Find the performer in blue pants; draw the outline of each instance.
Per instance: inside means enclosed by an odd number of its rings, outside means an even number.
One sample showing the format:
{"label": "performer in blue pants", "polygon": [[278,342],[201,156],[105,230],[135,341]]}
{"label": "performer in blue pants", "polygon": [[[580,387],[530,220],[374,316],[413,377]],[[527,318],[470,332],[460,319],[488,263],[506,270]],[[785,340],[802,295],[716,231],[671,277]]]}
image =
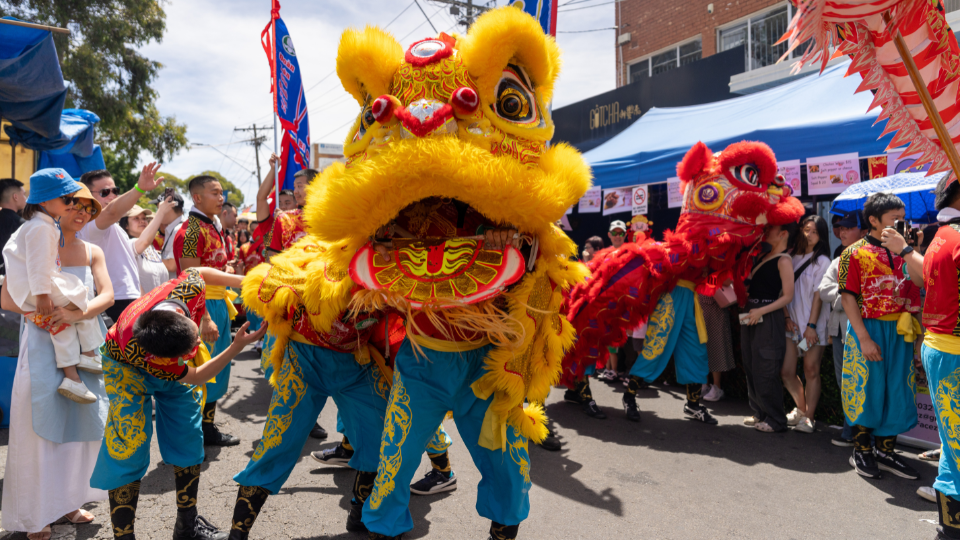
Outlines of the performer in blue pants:
{"label": "performer in blue pants", "polygon": [[[481,447],[478,443],[485,414],[492,398],[480,400],[470,386],[485,373],[484,359],[491,346],[485,345],[459,352],[442,352],[421,346],[428,358],[415,354],[407,336],[395,360],[394,379],[382,437],[378,474],[371,494],[364,505],[363,522],[374,538],[394,538],[412,529],[413,523],[408,507],[410,492],[406,488],[419,466],[421,454],[447,412],[452,411],[459,431],[481,475],[476,506],[478,513],[493,522],[492,530],[509,529],[509,538],[515,538],[518,525],[529,513],[530,465],[526,439],[512,426],[507,427],[505,449],[494,451]],[[471,345],[466,342],[450,342],[468,349]]]}
{"label": "performer in blue pants", "polygon": [[663,294],[649,320],[643,348],[631,369],[629,385],[622,399],[627,418],[633,421],[641,421],[635,393],[645,384],[653,383],[663,372],[672,356],[674,358],[677,382],[686,386],[687,400],[682,411],[689,418],[713,425],[719,424],[701,403],[702,384],[706,383],[709,371],[707,350],[705,344],[707,340],[705,324],[692,282],[681,279],[673,290]]}

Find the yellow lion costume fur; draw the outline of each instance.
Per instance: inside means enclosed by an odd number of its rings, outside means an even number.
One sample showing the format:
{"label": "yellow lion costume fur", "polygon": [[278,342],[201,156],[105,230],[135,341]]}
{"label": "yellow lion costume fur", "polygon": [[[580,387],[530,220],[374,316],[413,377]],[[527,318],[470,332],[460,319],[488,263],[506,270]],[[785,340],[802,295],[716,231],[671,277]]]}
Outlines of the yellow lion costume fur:
{"label": "yellow lion costume fur", "polygon": [[[486,414],[480,446],[501,449],[508,423],[536,442],[547,434],[541,404],[559,378],[561,360],[576,338],[570,324],[560,312],[564,291],[587,276],[586,267],[568,258],[576,253],[576,246],[555,224],[591,185],[591,172],[579,152],[565,144],[547,145],[555,130],[548,109],[560,67],[559,48],[531,17],[514,8],[501,8],[482,15],[464,36],[439,35],[404,49],[391,35],[375,27],[345,31],[338,50],[337,72],[345,89],[354,97],[362,109],[344,145],[347,163],[331,165],[309,187],[304,217],[308,235],[287,251],[249,272],[243,287],[243,301],[268,321],[278,338],[270,359],[278,369],[296,316],[307,317],[314,328],[327,333],[340,315],[388,308],[407,316],[407,336],[414,332],[411,318],[421,312],[455,327],[487,333],[494,345],[485,359],[486,372],[472,387],[479,399],[495,396]],[[351,261],[366,244],[391,225],[400,213],[429,198],[459,201],[503,228],[514,228],[533,247],[525,253],[523,277],[491,298],[475,304],[460,304],[427,291],[414,299],[411,284],[364,290],[350,275]]]}

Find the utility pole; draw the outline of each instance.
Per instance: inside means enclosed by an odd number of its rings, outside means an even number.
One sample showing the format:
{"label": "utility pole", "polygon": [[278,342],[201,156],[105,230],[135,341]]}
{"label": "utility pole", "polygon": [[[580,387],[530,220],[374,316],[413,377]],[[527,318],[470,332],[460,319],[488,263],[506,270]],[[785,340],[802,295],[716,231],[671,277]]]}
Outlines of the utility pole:
{"label": "utility pole", "polygon": [[[450,13],[458,18],[458,23],[465,26],[468,30],[473,23],[476,17],[481,13],[490,9],[490,4],[496,2],[489,2],[484,6],[476,5],[473,0],[459,1],[461,0],[432,0],[432,2],[450,5]],[[465,8],[465,13],[461,14],[461,8]]]}
{"label": "utility pole", "polygon": [[258,187],[261,185],[261,171],[259,159],[259,147],[264,144],[267,138],[265,135],[258,136],[257,130],[265,130],[269,129],[269,126],[261,126],[259,127],[254,124],[249,128],[235,128],[235,131],[240,131],[242,132],[253,131],[253,138],[248,141],[254,148],[257,173]]}

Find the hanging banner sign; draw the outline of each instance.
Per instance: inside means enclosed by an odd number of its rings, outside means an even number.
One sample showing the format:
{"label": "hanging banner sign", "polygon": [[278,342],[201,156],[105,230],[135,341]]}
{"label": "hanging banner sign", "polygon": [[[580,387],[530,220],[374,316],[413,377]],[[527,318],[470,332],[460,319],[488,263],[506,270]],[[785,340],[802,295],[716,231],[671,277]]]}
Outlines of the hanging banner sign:
{"label": "hanging banner sign", "polygon": [[636,216],[639,215],[645,215],[648,213],[649,203],[649,192],[647,184],[633,188],[632,193],[632,215]]}
{"label": "hanging banner sign", "polygon": [[621,188],[603,189],[603,215],[608,215],[630,211],[633,191],[633,187],[625,187]]}
{"label": "hanging banner sign", "polygon": [[807,158],[807,173],[808,195],[833,194],[841,193],[845,188],[860,182],[860,167],[858,153],[844,154],[811,158]]}
{"label": "hanging banner sign", "polygon": [[919,167],[913,167],[916,160],[921,154],[903,155],[902,150],[894,150],[887,153],[887,176],[891,176],[898,173],[915,172],[926,172],[932,166],[929,162]]}
{"label": "hanging banner sign", "polygon": [[597,213],[601,212],[602,190],[600,186],[594,186],[586,191],[583,197],[580,199],[578,207],[579,213]]}
{"label": "hanging banner sign", "polygon": [[681,183],[680,179],[678,177],[675,177],[667,179],[668,205],[668,208],[678,208],[682,207],[683,199],[683,194],[680,189]]}
{"label": "hanging banner sign", "polygon": [[794,160],[778,161],[778,174],[785,176],[786,184],[790,186],[794,197],[799,197],[801,194],[801,163],[799,159]]}

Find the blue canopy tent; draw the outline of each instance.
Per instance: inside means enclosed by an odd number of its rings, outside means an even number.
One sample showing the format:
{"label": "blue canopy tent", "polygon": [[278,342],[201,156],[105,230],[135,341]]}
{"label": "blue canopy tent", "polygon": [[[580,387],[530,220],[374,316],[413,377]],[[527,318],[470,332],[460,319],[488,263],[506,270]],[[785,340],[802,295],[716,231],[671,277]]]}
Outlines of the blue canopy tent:
{"label": "blue canopy tent", "polygon": [[873,126],[880,109],[867,113],[872,97],[870,92],[854,93],[861,81],[860,76],[844,77],[849,61],[828,68],[822,75],[811,75],[769,90],[720,102],[687,107],[652,109],[628,128],[604,144],[584,154],[593,169],[595,184],[607,188],[661,182],[676,175],[675,168],[687,150],[700,140],[717,152],[730,144],[743,140],[757,140],[767,143],[774,151],[778,160],[805,159],[811,157],[857,152],[862,156],[883,154],[891,135],[878,140],[884,124]]}
{"label": "blue canopy tent", "polygon": [[[58,137],[60,129],[60,114],[63,109],[67,92],[51,32],[34,28],[6,25],[1,25],[0,30],[0,117],[12,123],[14,127],[30,131],[49,138]],[[3,17],[9,20],[17,20],[10,17]]]}
{"label": "blue canopy tent", "polygon": [[95,113],[79,109],[63,109],[67,91],[52,36],[50,31],[19,26],[0,25],[0,117],[12,124],[4,128],[12,143],[40,152],[39,167],[62,167],[75,177],[86,171],[105,168],[101,150],[94,142],[94,125],[101,120]]}
{"label": "blue canopy tent", "polygon": [[925,224],[936,222],[937,211],[934,205],[934,192],[937,184],[946,173],[939,173],[928,177],[924,171],[913,173],[902,173],[861,183],[848,187],[835,199],[831,208],[832,213],[841,215],[854,210],[862,210],[866,198],[875,193],[884,192],[896,195],[904,201],[906,212],[905,218],[908,222]]}

